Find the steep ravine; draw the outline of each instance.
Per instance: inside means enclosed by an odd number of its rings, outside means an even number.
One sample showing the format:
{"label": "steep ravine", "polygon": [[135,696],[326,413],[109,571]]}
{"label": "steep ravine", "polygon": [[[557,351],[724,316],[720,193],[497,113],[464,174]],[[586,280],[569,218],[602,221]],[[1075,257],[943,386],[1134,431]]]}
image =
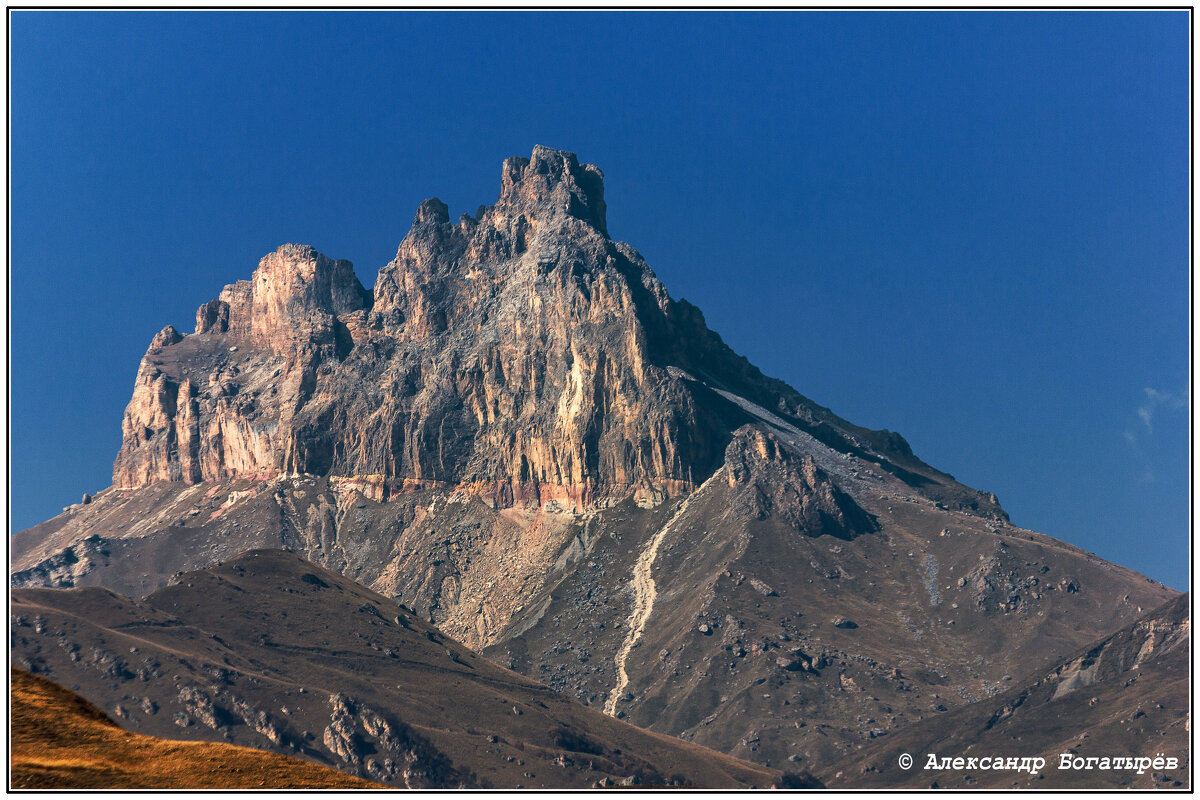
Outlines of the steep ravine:
{"label": "steep ravine", "polygon": [[694,498],[701,496],[706,488],[722,474],[719,470],[711,476],[693,493],[686,498],[672,517],[650,540],[635,563],[631,585],[635,597],[633,610],[625,624],[627,634],[615,659],[618,680],[604,707],[605,713],[613,716],[617,715],[616,707],[629,682],[626,664],[630,651],[638,644],[653,610],[656,592],[652,571],[662,541],[688,510]]}

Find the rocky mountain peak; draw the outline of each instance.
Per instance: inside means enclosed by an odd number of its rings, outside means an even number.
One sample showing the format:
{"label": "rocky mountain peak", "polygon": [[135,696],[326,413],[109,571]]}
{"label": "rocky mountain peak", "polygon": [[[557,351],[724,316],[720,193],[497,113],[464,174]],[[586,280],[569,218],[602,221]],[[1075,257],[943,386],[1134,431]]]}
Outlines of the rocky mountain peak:
{"label": "rocky mountain peak", "polygon": [[448,224],[450,220],[448,206],[438,198],[434,197],[423,201],[418,208],[413,221],[414,226],[425,224]]}
{"label": "rocky mountain peak", "polygon": [[197,310],[195,334],[226,333],[258,346],[277,350],[286,349],[286,343],[298,344],[312,339],[313,328],[332,328],[332,317],[371,307],[371,294],[358,280],[349,261],[330,259],[309,246],[288,243],[261,259],[250,280],[239,281],[225,288],[217,299],[206,303]]}
{"label": "rocky mountain peak", "polygon": [[607,236],[603,173],[596,165],[579,163],[574,153],[536,145],[530,158],[512,157],[505,160],[502,169],[501,195],[494,208],[510,216],[523,213],[529,218],[540,220],[563,214],[588,223]]}
{"label": "rocky mountain peak", "polygon": [[[758,371],[707,328],[700,310],[672,299],[634,247],[611,240],[604,231],[603,173],[568,152],[537,146],[529,158],[508,158],[503,165],[500,195],[495,205],[451,223],[447,205],[434,197],[422,203],[392,262],[380,269],[373,294],[362,287],[348,261],[330,259],[307,245],[286,244],[262,259],[250,279],[236,282],[198,310],[194,336],[181,337],[169,330],[157,337],[142,364],[124,424],[124,443],[114,466],[114,485],[128,488],[156,482],[309,474],[360,479],[376,500],[432,485],[462,491],[499,507],[534,507],[581,511],[632,497],[650,503],[689,493],[724,462],[745,460],[725,450],[740,425],[767,423],[790,438],[883,462],[939,501],[992,514],[995,504],[920,463],[898,438],[855,427]],[[811,475],[808,506],[836,519],[843,504]],[[871,527],[844,509],[836,525],[860,531]],[[774,462],[775,441],[759,439],[757,461]],[[785,458],[766,472],[803,473]]]}
{"label": "rocky mountain peak", "polygon": [[[356,596],[296,641],[325,643],[352,617],[365,626],[341,655],[368,644],[380,664],[398,657],[378,629],[390,619],[399,638],[426,620],[516,669],[628,720],[768,763],[829,764],[833,778],[868,776],[861,759],[838,771],[835,759],[853,756],[869,740],[1003,690],[1012,677],[1064,656],[1170,598],[1170,590],[1061,542],[1012,526],[996,500],[921,462],[899,434],[857,427],[757,369],[709,330],[699,309],[671,297],[635,249],[606,235],[601,172],[568,153],[540,147],[530,157],[505,160],[498,202],[452,223],[446,203],[429,198],[369,294],[349,266],[306,246],[285,244],[199,310],[193,336],[164,327],[141,361],[110,489],[13,538],[9,577],[14,586],[102,585],[140,596],[161,587],[174,570],[203,568],[253,548],[289,548],[398,602],[386,615]],[[1058,674],[1063,691],[1092,686],[1099,670],[1151,663],[1155,653],[1183,652],[1188,631],[1149,624],[1125,643],[1076,658]],[[367,768],[355,736],[385,730],[363,710],[364,695],[339,685],[330,692],[328,752]],[[119,674],[116,656],[65,649],[59,623],[36,617],[29,624],[63,668]],[[341,579],[293,561],[294,578],[270,571],[270,585],[284,584],[290,620],[312,620],[294,586],[315,598]],[[164,591],[174,610],[189,596],[207,615],[217,594],[244,577],[235,565]],[[259,646],[265,663],[281,652],[276,635],[232,628],[230,639]],[[440,668],[465,665],[465,656],[422,629]],[[19,643],[30,666],[52,660],[27,631]],[[217,720],[172,684],[170,700]],[[557,775],[568,775],[563,742],[555,742]],[[241,586],[228,598],[243,608]]]}
{"label": "rocky mountain peak", "polygon": [[481,206],[474,216],[464,214],[456,224],[451,223],[448,206],[436,197],[422,201],[393,261],[381,269],[375,285],[375,310],[388,314],[393,322],[416,318],[417,324],[408,327],[422,333],[443,331],[454,315],[452,308],[434,312],[427,304],[454,305],[447,301],[462,290],[477,294],[479,277],[490,276],[501,279],[529,269],[548,271],[554,264],[568,262],[576,271],[604,266],[618,250],[607,234],[602,171],[592,164],[580,164],[575,154],[538,145],[530,157],[512,157],[503,161],[500,196],[493,206]]}

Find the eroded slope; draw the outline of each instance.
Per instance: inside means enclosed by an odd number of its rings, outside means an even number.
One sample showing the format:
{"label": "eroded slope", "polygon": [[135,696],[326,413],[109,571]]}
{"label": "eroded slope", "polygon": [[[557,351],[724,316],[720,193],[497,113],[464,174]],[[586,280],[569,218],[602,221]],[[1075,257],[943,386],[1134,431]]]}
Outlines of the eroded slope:
{"label": "eroded slope", "polygon": [[[1181,595],[1116,633],[1105,637],[1022,684],[976,704],[914,726],[819,771],[831,784],[849,787],[973,788],[1098,789],[1190,789],[1192,769],[1190,754],[1190,595]],[[940,769],[945,760],[968,756],[1040,757],[1046,764],[1034,774],[1006,769]],[[902,751],[914,755],[914,767],[900,770],[898,759]],[[1115,759],[1148,759],[1147,763],[1112,768]],[[1072,769],[1060,768],[1063,754],[1071,757]],[[931,753],[939,766],[926,769]]]}
{"label": "eroded slope", "polygon": [[454,787],[588,787],[597,782],[689,785],[715,787],[767,786],[784,780],[777,772],[619,722],[477,656],[399,604],[285,551],[260,549],[214,569],[182,575],[179,582],[137,602],[100,588],[15,591],[12,604],[14,661],[22,667],[68,686],[103,708],[129,730],[153,735],[246,745],[311,760],[374,781],[413,788]]}

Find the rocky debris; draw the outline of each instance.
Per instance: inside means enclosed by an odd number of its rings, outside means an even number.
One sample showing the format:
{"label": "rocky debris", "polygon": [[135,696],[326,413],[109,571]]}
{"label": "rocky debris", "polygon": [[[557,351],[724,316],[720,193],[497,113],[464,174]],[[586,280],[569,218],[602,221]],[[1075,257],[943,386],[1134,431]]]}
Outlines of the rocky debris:
{"label": "rocky debris", "polygon": [[356,726],[348,699],[339,694],[330,696],[330,703],[333,708],[330,725],[325,729],[322,740],[325,745],[342,763],[351,767],[357,767],[362,760],[359,743],[355,741],[356,735]]}
{"label": "rocky debris", "polygon": [[[129,669],[126,661],[114,653],[102,647],[95,646],[89,649],[86,663],[99,672],[107,677],[118,680],[125,680],[134,677],[134,673]],[[35,625],[35,631],[44,634],[45,630],[39,625]]]}
{"label": "rocky debris", "polygon": [[98,568],[102,568],[108,564],[111,553],[110,541],[98,534],[91,534],[53,554],[30,568],[11,572],[10,579],[13,586],[41,586],[49,588],[70,588],[75,586],[86,576]]}
{"label": "rocky debris", "polygon": [[855,629],[859,627],[853,620],[840,616],[835,618],[831,621],[834,627],[842,629]]}
{"label": "rocky debris", "polygon": [[189,720],[193,720],[211,729],[215,730],[229,724],[231,715],[224,709],[219,707],[206,692],[194,686],[189,686],[180,687],[178,695],[178,702],[183,708],[183,712]]}
{"label": "rocky debris", "polygon": [[973,570],[959,579],[958,585],[971,591],[976,609],[985,613],[997,611],[1004,613],[1022,611],[1041,600],[1045,591],[1068,591],[1068,586],[1075,590],[1075,584],[1065,577],[1057,584],[1044,584],[1041,577],[1046,573],[1039,570],[1036,574],[1025,574],[1033,565],[1020,563],[1005,547],[999,547],[990,557],[986,558]]}
{"label": "rocky debris", "polygon": [[407,726],[386,716],[377,710],[340,693],[329,696],[331,708],[330,723],[325,729],[322,740],[326,747],[341,763],[343,771],[382,782],[392,782],[401,775],[404,785],[411,789],[423,789],[452,787],[465,788],[474,784],[473,776],[460,774],[447,757]]}
{"label": "rocky debris", "polygon": [[[358,608],[358,612],[367,614],[381,620],[385,620],[385,618],[377,608],[372,603],[364,603]],[[431,635],[431,641],[436,641]]]}
{"label": "rocky debris", "polygon": [[780,656],[775,659],[777,666],[788,671],[798,671],[804,669],[804,665],[800,659],[784,656]]}
{"label": "rocky debris", "polygon": [[847,540],[879,530],[879,524],[847,494],[838,487],[828,473],[819,467],[811,456],[799,456],[784,446],[774,434],[756,427],[747,426],[738,430],[726,451],[725,466],[730,486],[743,489],[739,495],[744,514],[760,519],[773,518],[787,523],[806,536],[832,536]]}
{"label": "rocky debris", "polygon": [[773,588],[763,581],[756,578],[751,578],[749,582],[754,589],[765,597],[778,596],[778,593]]}
{"label": "rocky debris", "polygon": [[827,656],[823,653],[815,657],[807,655],[801,648],[795,648],[787,655],[776,657],[776,665],[790,672],[802,671],[815,675],[820,675],[820,670],[828,664]]}
{"label": "rocky debris", "polygon": [[255,708],[252,704],[241,698],[235,698],[232,703],[233,711],[238,714],[246,725],[251,729],[276,745],[283,745],[288,741],[284,728],[263,710]]}

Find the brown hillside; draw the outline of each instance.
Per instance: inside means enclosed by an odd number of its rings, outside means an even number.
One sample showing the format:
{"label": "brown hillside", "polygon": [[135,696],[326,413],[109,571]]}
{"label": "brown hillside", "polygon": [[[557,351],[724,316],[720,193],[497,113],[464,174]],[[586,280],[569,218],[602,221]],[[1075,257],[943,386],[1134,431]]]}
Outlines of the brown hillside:
{"label": "brown hillside", "polygon": [[124,731],[87,700],[55,683],[14,667],[11,671],[11,785],[12,789],[123,789],[146,788],[194,789],[284,789],[295,788],[382,789],[386,787],[295,758],[224,744],[175,741]]}
{"label": "brown hillside", "polygon": [[[823,776],[830,786],[850,788],[925,788],[935,785],[943,789],[1187,789],[1191,786],[1189,660],[1190,638],[1189,595],[1181,595],[1118,632],[1097,641],[1034,678],[1003,693],[899,731],[827,767]],[[925,769],[930,753],[940,757],[1042,757],[1046,764],[1034,774],[1000,769]],[[1101,759],[1152,758],[1175,759],[1175,767],[1159,766],[1103,769],[1098,762],[1087,768],[1086,758]],[[1061,755],[1084,759],[1084,769],[1060,769]],[[905,771],[898,766],[901,752],[913,755],[913,766]]]}
{"label": "brown hillside", "polygon": [[285,551],[253,551],[219,567],[181,575],[178,583],[137,602],[99,588],[13,591],[13,660],[32,671],[58,681],[101,706],[130,729],[151,735],[234,743],[304,757],[361,777],[407,788],[580,788],[618,784],[741,788],[794,782],[778,771],[623,723],[481,658],[395,602]]}

